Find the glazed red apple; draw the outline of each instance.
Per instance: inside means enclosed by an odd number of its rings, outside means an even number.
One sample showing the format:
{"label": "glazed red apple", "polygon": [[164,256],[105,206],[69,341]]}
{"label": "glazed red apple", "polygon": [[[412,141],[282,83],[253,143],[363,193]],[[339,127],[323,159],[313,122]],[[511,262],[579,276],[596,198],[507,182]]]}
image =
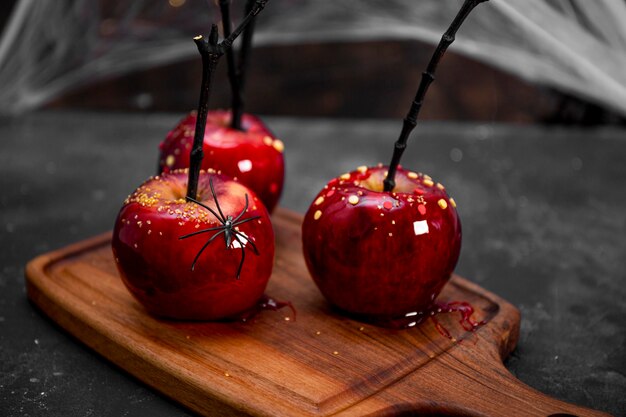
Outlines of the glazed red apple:
{"label": "glazed red apple", "polygon": [[[267,210],[253,191],[226,176],[201,172],[198,184],[197,203],[185,199],[189,172],[182,170],[151,178],[137,188],[125,202],[118,215],[113,233],[112,246],[116,263],[123,281],[135,298],[152,314],[175,319],[210,320],[228,317],[253,307],[263,294],[272,271],[274,252],[274,235]],[[212,196],[211,181],[217,197]],[[225,230],[231,225],[230,233]]]}
{"label": "glazed red apple", "polygon": [[[283,144],[263,123],[258,117],[245,113],[242,118],[242,130],[233,129],[230,125],[231,112],[218,110],[208,112],[203,145],[204,158],[202,165],[203,169],[212,169],[237,179],[255,192],[271,213],[277,204],[283,188],[284,172]],[[190,163],[189,156],[193,141],[197,116],[195,110],[182,120],[175,129],[170,132],[160,146],[160,158],[159,163],[161,172],[166,173],[176,169],[188,168]]]}
{"label": "glazed red apple", "polygon": [[461,227],[454,200],[448,196],[443,186],[426,175],[397,168],[395,188],[390,193],[382,190],[387,168],[380,165],[372,168],[363,167],[334,179],[318,194],[305,216],[302,231],[304,257],[311,275],[324,296],[334,305],[347,312],[361,316],[380,319],[400,317],[408,313],[423,311],[430,306],[450,277],[458,259],[461,243]]}

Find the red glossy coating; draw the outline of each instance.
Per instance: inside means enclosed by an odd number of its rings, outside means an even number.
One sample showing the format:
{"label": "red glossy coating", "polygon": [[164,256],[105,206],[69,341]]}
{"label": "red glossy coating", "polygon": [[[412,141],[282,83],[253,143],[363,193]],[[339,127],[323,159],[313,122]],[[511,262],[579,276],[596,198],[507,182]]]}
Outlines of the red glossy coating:
{"label": "red glossy coating", "polygon": [[325,297],[333,304],[349,313],[376,318],[396,318],[411,312],[424,311],[431,305],[449,278],[457,262],[461,244],[461,226],[455,207],[454,200],[450,199],[442,185],[434,182],[428,176],[407,171],[401,168],[397,171],[395,192],[383,192],[383,181],[387,168],[381,165],[377,167],[362,167],[332,180],[319,193],[305,215],[302,232],[304,258],[311,275]]}
{"label": "red glossy coating", "polygon": [[241,258],[241,248],[232,246],[228,249],[222,234],[209,244],[199,258],[192,272],[191,267],[196,254],[215,232],[210,232],[180,240],[179,236],[221,225],[215,216],[197,204],[185,201],[187,174],[184,170],[149,179],[138,188],[125,202],[116,219],[112,242],[113,253],[122,279],[132,294],[152,314],[169,318],[193,320],[213,320],[231,316],[251,308],[262,297],[272,271],[274,254],[274,235],[268,212],[254,192],[225,176],[203,172],[199,179],[198,200],[217,211],[209,186],[209,178],[212,178],[220,206],[225,216],[237,216],[244,208],[246,193],[249,199],[249,208],[240,220],[257,216],[261,218],[240,225],[238,229],[253,241],[261,254],[257,256],[249,245],[245,245],[245,259],[239,280],[236,275]]}
{"label": "red glossy coating", "polygon": [[[268,129],[258,117],[245,113],[242,118],[243,132],[229,127],[231,115],[230,111],[216,110],[208,113],[203,146],[204,158],[202,164],[203,169],[212,169],[237,179],[256,193],[271,213],[277,204],[283,189],[284,171],[283,143]],[[178,169],[189,167],[189,156],[195,131],[196,112],[191,112],[171,131],[160,145],[159,165],[161,172],[165,173]]]}

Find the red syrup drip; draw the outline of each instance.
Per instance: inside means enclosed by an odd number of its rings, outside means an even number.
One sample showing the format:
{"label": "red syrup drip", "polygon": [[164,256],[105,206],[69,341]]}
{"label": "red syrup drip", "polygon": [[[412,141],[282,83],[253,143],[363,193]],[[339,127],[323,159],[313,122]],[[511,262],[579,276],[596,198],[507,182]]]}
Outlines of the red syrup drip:
{"label": "red syrup drip", "polygon": [[472,317],[475,310],[473,306],[469,303],[464,301],[453,301],[451,302],[436,302],[425,310],[418,312],[411,312],[399,318],[371,318],[367,320],[373,324],[383,327],[395,329],[406,329],[414,327],[429,319],[433,322],[434,326],[441,335],[455,342],[460,343],[453,337],[448,329],[441,324],[437,318],[437,315],[458,312],[462,314],[459,322],[463,329],[468,332],[475,332],[487,322],[483,321],[476,322]]}
{"label": "red syrup drip", "polygon": [[296,321],[296,309],[290,301],[283,301],[277,300],[267,295],[263,295],[258,301],[256,305],[245,311],[233,317],[233,321],[247,322],[253,319],[264,310],[278,311],[287,306],[291,311],[293,321]]}
{"label": "red syrup drip", "polygon": [[429,316],[439,333],[443,336],[453,341],[453,338],[448,330],[437,320],[436,315],[444,313],[461,312],[461,318],[459,322],[465,331],[470,332],[474,332],[487,322],[483,320],[479,322],[474,321],[471,317],[475,310],[471,304],[467,302],[457,301],[447,303],[445,302],[436,302],[429,310]]}

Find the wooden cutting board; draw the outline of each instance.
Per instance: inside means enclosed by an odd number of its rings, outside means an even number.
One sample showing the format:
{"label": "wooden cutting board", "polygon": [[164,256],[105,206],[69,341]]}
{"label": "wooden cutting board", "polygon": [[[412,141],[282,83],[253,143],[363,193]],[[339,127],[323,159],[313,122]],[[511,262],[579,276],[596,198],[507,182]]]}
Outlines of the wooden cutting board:
{"label": "wooden cutting board", "polygon": [[456,275],[440,295],[441,300],[469,301],[476,309],[473,319],[487,321],[477,332],[466,332],[459,323],[460,313],[441,314],[437,318],[456,340],[442,336],[431,320],[406,330],[385,329],[351,320],[336,313],[325,301],[308,275],[301,252],[300,215],[279,209],[273,216],[277,242],[275,269],[266,293],[275,299],[292,301],[297,317],[287,308],[276,311],[263,311],[249,322],[192,323],[160,320],[148,315],[130,295],[119,278],[110,249],[110,233],[37,257],[26,266],[27,293],[32,302],[64,328],[91,348],[152,387],[202,415],[309,416],[390,416],[423,413],[428,415],[525,416],[573,415],[590,416],[605,414],[557,401],[522,384],[504,368],[502,361],[513,349],[517,341],[520,319],[518,310],[503,299]]}

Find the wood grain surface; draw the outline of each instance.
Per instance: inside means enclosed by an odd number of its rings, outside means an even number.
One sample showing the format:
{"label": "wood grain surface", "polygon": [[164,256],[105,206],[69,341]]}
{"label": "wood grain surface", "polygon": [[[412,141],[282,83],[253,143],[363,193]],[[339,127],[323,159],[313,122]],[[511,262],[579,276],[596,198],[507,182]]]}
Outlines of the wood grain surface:
{"label": "wood grain surface", "polygon": [[548,397],[526,386],[512,376],[502,364],[502,359],[512,351],[517,341],[520,319],[517,309],[501,298],[455,275],[439,298],[444,301],[468,301],[476,308],[473,319],[487,322],[477,332],[466,332],[459,323],[459,313],[441,314],[437,319],[452,335],[454,340],[441,336],[430,319],[411,329],[392,330],[354,321],[339,314],[326,303],[309,277],[301,253],[300,216],[279,208],[273,217],[277,241],[275,268],[266,293],[274,298],[293,302],[297,315],[286,308],[278,311],[263,311],[248,322],[217,322],[207,323],[166,321],[152,317],[131,297],[119,278],[110,250],[110,233],[35,258],[26,267],[27,292],[31,301],[70,333],[100,354],[152,387],[202,415],[309,416],[336,416],[457,415],[486,416],[522,415],[530,416],[569,415],[592,416],[606,414],[568,404]]}

